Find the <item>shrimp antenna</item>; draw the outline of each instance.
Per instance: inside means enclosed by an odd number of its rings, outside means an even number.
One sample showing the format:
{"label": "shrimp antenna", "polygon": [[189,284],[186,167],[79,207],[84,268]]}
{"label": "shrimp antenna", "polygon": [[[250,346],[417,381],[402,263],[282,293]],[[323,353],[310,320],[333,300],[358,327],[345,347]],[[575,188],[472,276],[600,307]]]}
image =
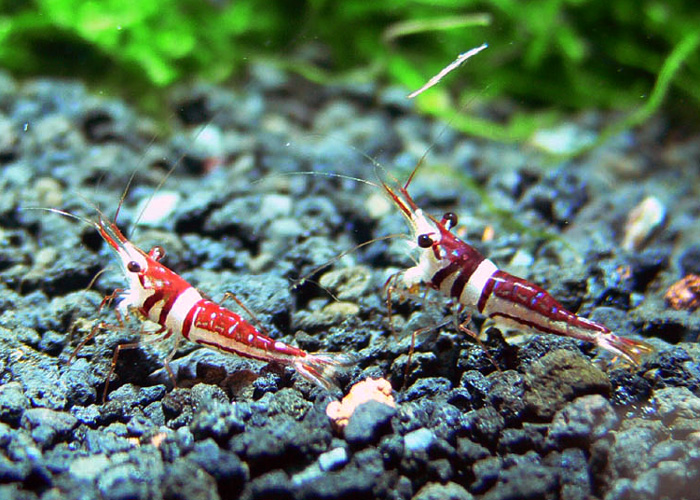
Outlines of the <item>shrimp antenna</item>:
{"label": "shrimp antenna", "polygon": [[[46,211],[58,214],[72,219],[77,220],[85,224],[94,228],[97,224],[91,220],[77,215],[60,209],[44,207],[19,207],[19,210],[27,211],[32,210],[37,210]],[[97,209],[100,214],[102,213]]]}
{"label": "shrimp antenna", "polygon": [[289,172],[285,173],[271,174],[251,182],[252,185],[260,183],[267,179],[271,178],[295,176],[319,176],[349,180],[369,185],[378,189],[380,186],[373,182],[365,179],[348,175],[329,172],[299,171],[296,172]]}
{"label": "shrimp antenna", "polygon": [[292,281],[291,289],[294,289],[304,284],[312,276],[318,272],[330,266],[341,259],[345,256],[361,248],[378,241],[382,241],[405,236],[404,234],[393,234],[371,239],[355,246],[340,253],[331,259],[320,265],[314,268],[303,276],[297,279]]}
{"label": "shrimp antenna", "polygon": [[[185,150],[177,159],[172,166],[161,179],[153,191],[149,196],[146,202],[133,223],[132,232],[129,236],[131,238],[144,214],[157,194],[176,169],[182,162],[188,153]],[[222,110],[217,110],[211,118],[201,125],[198,130],[193,139],[195,142],[208,126],[209,126]],[[124,190],[117,209],[117,215],[119,211],[137,171],[134,170]],[[156,138],[155,136],[149,145],[149,147],[155,142]],[[175,116],[175,113],[171,113],[170,117]],[[116,213],[115,215],[115,223],[116,221]]]}

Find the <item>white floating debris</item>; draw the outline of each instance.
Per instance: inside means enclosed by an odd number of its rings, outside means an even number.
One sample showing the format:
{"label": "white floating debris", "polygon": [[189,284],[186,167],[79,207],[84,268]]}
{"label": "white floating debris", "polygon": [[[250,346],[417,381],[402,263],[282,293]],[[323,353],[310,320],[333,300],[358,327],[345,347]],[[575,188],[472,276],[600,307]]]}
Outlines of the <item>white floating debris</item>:
{"label": "white floating debris", "polygon": [[441,79],[464,63],[469,58],[487,48],[489,46],[485,43],[480,46],[458,55],[458,57],[451,63],[434,76],[425,84],[417,90],[411,93],[407,97],[410,99],[414,98],[423,92],[440,82]]}
{"label": "white floating debris", "polygon": [[633,209],[629,213],[625,226],[625,232],[621,246],[626,250],[638,250],[654,231],[664,222],[666,214],[666,209],[659,199],[653,196],[649,196]]}
{"label": "white floating debris", "polygon": [[156,226],[160,225],[169,218],[174,211],[181,198],[179,193],[173,192],[163,191],[152,196],[142,199],[137,208],[136,212],[138,219],[138,224],[144,226]]}

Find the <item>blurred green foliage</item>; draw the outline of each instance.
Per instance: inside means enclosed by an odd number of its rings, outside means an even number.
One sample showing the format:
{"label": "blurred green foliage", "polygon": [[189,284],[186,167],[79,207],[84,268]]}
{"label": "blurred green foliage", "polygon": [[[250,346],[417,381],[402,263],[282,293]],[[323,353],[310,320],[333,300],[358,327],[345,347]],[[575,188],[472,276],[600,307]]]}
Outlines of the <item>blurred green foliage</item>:
{"label": "blurred green foliage", "polygon": [[646,112],[635,117],[642,121],[660,105],[670,90],[682,109],[700,109],[700,8],[691,0],[340,0],[147,0],[0,0],[0,65],[20,74],[58,74],[107,79],[116,85],[137,83],[144,89],[157,89],[194,76],[220,82],[260,58],[320,82],[360,79],[389,81],[414,91],[463,52],[488,41],[490,47],[417,98],[419,109],[450,119],[467,131],[504,140],[522,138],[537,124],[551,122],[551,114],[513,116],[506,122],[454,119],[454,111],[460,102],[506,96],[530,109],[574,109],[601,108],[631,110],[645,106]]}

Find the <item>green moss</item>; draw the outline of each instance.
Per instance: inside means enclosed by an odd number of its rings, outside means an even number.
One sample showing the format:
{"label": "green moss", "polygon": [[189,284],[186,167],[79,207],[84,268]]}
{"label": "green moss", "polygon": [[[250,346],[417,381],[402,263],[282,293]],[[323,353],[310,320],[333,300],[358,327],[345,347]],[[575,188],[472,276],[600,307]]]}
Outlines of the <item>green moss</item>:
{"label": "green moss", "polygon": [[[635,125],[655,111],[668,94],[684,102],[684,107],[700,108],[700,55],[693,37],[700,36],[700,9],[692,2],[680,0],[481,0],[343,0],[284,0],[261,2],[254,0],[37,0],[22,2],[0,0],[0,64],[19,74],[55,73],[111,82],[116,88],[128,83],[128,92],[158,89],[192,77],[220,81],[240,72],[247,63],[263,58],[321,83],[347,79],[383,80],[416,89],[465,51],[487,41],[490,47],[417,98],[419,110],[449,119],[461,102],[507,96],[534,114],[513,117],[510,122],[497,124],[486,120],[454,119],[457,126],[470,133],[505,140],[519,140],[552,117],[536,112],[542,109],[569,110],[600,108],[625,110],[646,109],[622,125]],[[329,57],[310,59],[302,49],[309,45],[326,47]]]}

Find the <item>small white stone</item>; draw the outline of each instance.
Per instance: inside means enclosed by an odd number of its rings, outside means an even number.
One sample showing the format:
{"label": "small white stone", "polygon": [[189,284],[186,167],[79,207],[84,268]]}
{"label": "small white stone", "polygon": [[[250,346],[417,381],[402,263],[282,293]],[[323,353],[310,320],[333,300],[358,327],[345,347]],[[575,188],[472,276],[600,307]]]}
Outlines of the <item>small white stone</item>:
{"label": "small white stone", "polygon": [[629,213],[625,227],[625,232],[621,246],[626,250],[638,250],[654,231],[664,222],[666,215],[666,209],[659,199],[653,196],[649,196],[633,209]]}
{"label": "small white stone", "polygon": [[425,428],[421,428],[407,433],[404,437],[405,446],[409,450],[414,452],[427,451],[428,449],[435,439],[433,432]]}
{"label": "small white stone", "polygon": [[380,219],[390,214],[393,209],[392,203],[390,201],[383,193],[374,192],[368,196],[365,202],[365,207],[370,217],[376,220]]}
{"label": "small white stone", "polygon": [[263,216],[270,219],[276,219],[280,217],[288,217],[292,212],[292,198],[289,196],[277,194],[270,194],[263,197],[262,199],[260,211]]}
{"label": "small white stone", "polygon": [[318,459],[319,466],[322,471],[329,471],[337,469],[345,465],[348,461],[348,457],[347,450],[342,447],[337,447],[320,455]]}
{"label": "small white stone", "polygon": [[590,131],[581,129],[578,125],[567,123],[555,128],[538,130],[533,136],[532,144],[548,152],[556,154],[569,154],[591,144],[595,141],[595,134]]}
{"label": "small white stone", "polygon": [[180,200],[180,193],[164,191],[143,199],[138,205],[136,213],[139,218],[137,224],[144,226],[156,226],[161,224],[166,221],[171,216]]}

